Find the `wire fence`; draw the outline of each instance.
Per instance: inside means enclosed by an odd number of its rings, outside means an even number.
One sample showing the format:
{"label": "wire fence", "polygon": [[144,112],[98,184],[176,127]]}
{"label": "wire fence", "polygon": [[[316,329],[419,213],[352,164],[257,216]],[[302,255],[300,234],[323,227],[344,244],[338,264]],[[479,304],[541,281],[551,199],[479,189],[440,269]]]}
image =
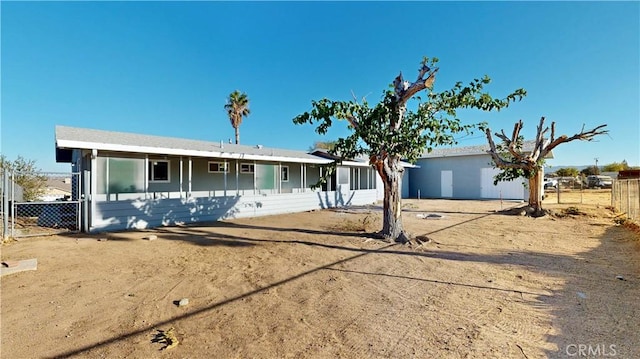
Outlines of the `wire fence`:
{"label": "wire fence", "polygon": [[590,186],[585,178],[563,177],[556,177],[554,182],[548,183],[545,187],[545,199],[548,203],[569,204],[584,204],[608,206],[611,202],[611,195],[612,189],[610,183],[599,186]]}
{"label": "wire fence", "polygon": [[612,197],[611,205],[619,211],[626,214],[627,218],[640,223],[640,179],[625,179],[621,180],[616,180],[613,182]]}
{"label": "wire fence", "polygon": [[80,188],[79,173],[14,172],[5,171],[0,174],[1,182],[2,205],[0,210],[1,222],[1,230],[3,238],[9,237],[13,238],[46,235],[79,231],[80,227],[82,198]]}

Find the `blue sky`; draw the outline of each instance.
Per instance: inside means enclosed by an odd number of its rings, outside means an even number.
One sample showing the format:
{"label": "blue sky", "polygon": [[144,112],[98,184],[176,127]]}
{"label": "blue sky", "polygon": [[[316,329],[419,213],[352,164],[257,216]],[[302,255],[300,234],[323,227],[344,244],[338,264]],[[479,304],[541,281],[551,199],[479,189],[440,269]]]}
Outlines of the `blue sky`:
{"label": "blue sky", "polygon": [[[232,139],[233,131],[223,107],[229,93],[237,89],[249,94],[251,113],[240,128],[241,143],[305,150],[317,140],[328,140],[348,134],[342,123],[321,138],[310,125],[295,126],[291,118],[310,109],[313,99],[351,100],[352,92],[375,103],[399,71],[412,81],[423,56],[440,58],[440,69],[434,90],[447,90],[458,81],[467,82],[488,74],[493,80],[487,90],[498,98],[518,88],[526,88],[529,96],[500,113],[466,111],[461,114],[464,123],[488,121],[493,131],[504,128],[508,133],[519,118],[525,122],[524,135],[532,138],[541,115],[557,123],[557,133],[572,135],[582,128],[607,123],[611,134],[586,143],[573,142],[556,148],[551,165],[591,165],[597,156],[600,165],[625,159],[632,165],[640,165],[640,2],[632,2],[278,2],[1,2],[1,152],[11,160],[22,154],[46,171],[68,171],[70,165],[54,163],[54,125],[62,125],[215,141]],[[460,139],[459,145],[475,145],[487,141],[477,133]]]}

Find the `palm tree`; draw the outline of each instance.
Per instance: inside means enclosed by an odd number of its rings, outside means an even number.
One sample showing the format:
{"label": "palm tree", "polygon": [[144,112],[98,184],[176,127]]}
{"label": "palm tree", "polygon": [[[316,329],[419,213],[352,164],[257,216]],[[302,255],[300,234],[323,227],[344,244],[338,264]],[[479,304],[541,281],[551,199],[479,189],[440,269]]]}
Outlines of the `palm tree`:
{"label": "palm tree", "polygon": [[230,94],[224,107],[227,112],[232,126],[235,130],[235,143],[239,145],[239,127],[242,122],[242,119],[250,114],[250,109],[248,108],[249,100],[246,94],[236,90]]}

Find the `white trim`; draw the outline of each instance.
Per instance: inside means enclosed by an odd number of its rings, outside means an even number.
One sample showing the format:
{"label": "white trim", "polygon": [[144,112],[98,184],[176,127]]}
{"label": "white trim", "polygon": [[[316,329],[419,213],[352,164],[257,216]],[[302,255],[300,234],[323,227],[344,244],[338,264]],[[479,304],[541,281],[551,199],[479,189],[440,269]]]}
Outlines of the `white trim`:
{"label": "white trim", "polygon": [[[255,173],[255,163],[241,163],[240,166],[240,173],[243,174],[251,174]],[[244,166],[250,166],[251,169],[248,171],[244,171],[242,167]]]}
{"label": "white trim", "polygon": [[148,176],[149,170],[149,161],[148,154],[145,154],[144,163],[144,183],[145,199],[149,191],[149,180]]}
{"label": "white trim", "polygon": [[[228,163],[227,162],[209,161],[208,160],[207,170],[208,168],[208,173],[228,173],[229,171]],[[218,166],[218,170],[216,171],[212,171],[211,168],[211,164],[217,164]],[[223,166],[223,170],[221,172],[220,169],[221,164]]]}
{"label": "white trim", "polygon": [[170,162],[169,160],[161,159],[150,159],[147,161],[159,163],[161,162],[167,164],[167,179],[165,180],[156,180],[155,177],[154,167],[152,166],[150,167],[151,171],[151,173],[147,173],[147,176],[151,176],[153,178],[149,178],[149,182],[152,183],[170,183],[171,181],[171,167]]}
{"label": "white trim", "polygon": [[180,198],[183,198],[183,184],[184,180],[183,169],[183,158],[184,157],[180,156],[179,163],[180,168],[179,171],[179,188]]}
{"label": "white trim", "polygon": [[188,197],[191,197],[192,191],[192,178],[193,166],[192,159],[190,156],[188,159]]}
{"label": "white trim", "polygon": [[239,161],[236,160],[235,163],[235,170],[236,188],[236,196],[238,196],[240,192],[239,187]]}
{"label": "white trim", "polygon": [[319,158],[305,158],[278,156],[262,155],[256,155],[241,153],[237,153],[214,151],[206,151],[190,150],[170,148],[163,148],[144,146],[137,146],[90,142],[71,140],[58,139],[55,144],[59,148],[82,149],[95,149],[103,151],[114,151],[155,154],[184,156],[203,157],[246,160],[294,162],[305,163],[328,164],[334,160]]}
{"label": "white trim", "polygon": [[90,222],[88,226],[90,231],[95,227],[94,221],[95,215],[97,212],[97,208],[96,204],[97,200],[95,196],[97,195],[97,174],[98,170],[97,165],[97,156],[98,152],[97,149],[91,149],[90,160],[90,205],[91,209],[90,216],[91,217]]}

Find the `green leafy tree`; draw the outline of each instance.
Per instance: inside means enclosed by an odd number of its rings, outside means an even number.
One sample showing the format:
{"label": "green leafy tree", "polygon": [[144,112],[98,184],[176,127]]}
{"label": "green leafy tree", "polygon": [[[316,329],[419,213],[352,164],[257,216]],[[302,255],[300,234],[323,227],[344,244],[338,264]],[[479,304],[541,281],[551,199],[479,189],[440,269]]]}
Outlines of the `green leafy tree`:
{"label": "green leafy tree", "polygon": [[[470,131],[475,125],[463,125],[457,115],[457,109],[472,108],[486,111],[497,110],[508,106],[510,102],[520,99],[527,93],[520,89],[502,99],[496,99],[482,90],[491,80],[486,76],[481,79],[476,79],[465,86],[460,81],[449,90],[438,92],[433,91],[433,84],[438,70],[435,66],[437,59],[423,58],[415,82],[405,81],[401,72],[395,79],[388,90],[384,91],[381,101],[371,107],[365,98],[360,103],[356,100],[350,101],[333,101],[325,98],[318,101],[312,101],[312,110],[299,115],[293,119],[295,124],[317,124],[316,133],[325,134],[335,119],[348,121],[348,128],[352,133],[346,137],[338,139],[335,148],[329,152],[344,158],[354,158],[361,155],[367,155],[370,163],[380,176],[384,185],[383,224],[380,234],[386,239],[404,243],[411,241],[403,227],[401,213],[400,185],[404,169],[401,163],[401,158],[413,163],[426,151],[430,151],[436,146],[455,144],[454,134],[464,131]],[[416,105],[414,110],[408,110],[407,103],[411,99]],[[423,91],[427,93],[425,100],[416,95]]]}
{"label": "green leafy tree", "polygon": [[46,185],[47,177],[41,174],[39,169],[35,166],[35,160],[27,160],[20,156],[19,156],[13,161],[8,160],[3,154],[0,158],[0,172],[7,172],[13,176],[13,181],[23,189],[23,200],[28,201],[34,201],[44,194]]}
{"label": "green leafy tree", "polygon": [[626,160],[621,161],[620,163],[616,162],[611,163],[603,166],[602,169],[603,172],[617,172],[630,169],[630,168]]}
{"label": "green leafy tree", "polygon": [[566,168],[561,168],[556,171],[556,175],[560,177],[575,177],[579,175],[580,173],[576,168],[568,167]]}
{"label": "green leafy tree", "polygon": [[599,175],[600,173],[600,171],[598,167],[596,166],[589,166],[580,171],[580,175],[581,174],[585,176],[595,175]]}
{"label": "green leafy tree", "polygon": [[[495,134],[501,141],[500,146],[496,146],[489,128],[485,128],[485,133],[490,146],[490,153],[496,166],[504,170],[498,175],[510,180],[521,176],[528,179],[529,199],[528,203],[533,216],[540,216],[545,214],[542,208],[542,179],[544,159],[554,148],[563,143],[579,140],[592,141],[595,136],[608,133],[604,128],[606,124],[587,130],[583,128],[581,132],[570,137],[563,135],[555,138],[555,122],[551,122],[551,127],[544,127],[545,118],[541,116],[533,148],[529,153],[522,150],[522,137],[519,133],[523,126],[522,119],[515,124],[511,137],[507,136],[503,130]],[[545,137],[548,133],[550,137]]]}
{"label": "green leafy tree", "polygon": [[243,118],[248,116],[250,113],[249,104],[249,100],[246,94],[236,90],[230,94],[224,107],[228,114],[231,124],[235,131],[235,143],[239,145],[239,126],[241,125]]}

